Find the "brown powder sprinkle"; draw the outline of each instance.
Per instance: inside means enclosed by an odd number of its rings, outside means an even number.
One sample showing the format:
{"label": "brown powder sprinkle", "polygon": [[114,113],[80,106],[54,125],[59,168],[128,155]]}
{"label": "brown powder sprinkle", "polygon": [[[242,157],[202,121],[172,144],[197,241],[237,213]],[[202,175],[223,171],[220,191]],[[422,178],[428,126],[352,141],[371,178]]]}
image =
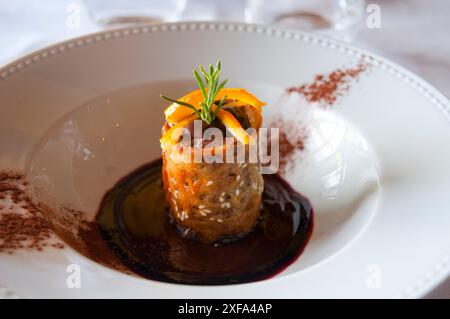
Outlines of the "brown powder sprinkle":
{"label": "brown powder sprinkle", "polygon": [[303,138],[297,137],[296,139],[292,140],[289,139],[284,131],[280,131],[279,138],[279,148],[280,160],[279,164],[280,166],[280,170],[284,171],[284,170],[289,162],[289,160],[294,152],[298,150],[303,150],[304,148],[304,143]]}
{"label": "brown powder sprinkle", "polygon": [[[35,249],[40,251],[49,244],[46,242],[51,239],[52,235],[51,229],[46,221],[41,217],[27,212],[22,214],[13,212],[15,213],[2,213],[0,216],[0,252],[4,252],[11,253],[18,249]],[[60,243],[55,243],[51,246],[59,247]]]}
{"label": "brown powder sprinkle", "polygon": [[[338,97],[343,96],[351,87],[351,80],[357,79],[362,73],[368,69],[369,65],[363,61],[360,61],[355,68],[340,68],[333,71],[327,75],[320,74],[316,75],[313,82],[308,84],[304,84],[300,86],[290,87],[286,89],[286,93],[297,93],[303,96],[307,102],[317,102],[322,106],[326,107],[331,106],[337,101]],[[305,146],[305,141],[308,136],[306,127],[300,128],[299,124],[289,120],[278,118],[269,127],[279,127],[279,155],[280,153],[279,165],[280,173],[284,174],[291,167],[295,165],[293,162],[293,153],[304,150]],[[297,133],[291,133],[297,130]]]}
{"label": "brown powder sprinkle", "polygon": [[[292,122],[281,118],[277,118],[279,119],[274,120],[270,126],[270,127],[274,127],[279,128],[278,142],[279,146],[279,173],[285,173],[290,167],[294,165],[292,156],[295,152],[304,150],[305,146],[305,142],[308,136],[307,132],[307,128],[299,125],[293,121]],[[269,144],[268,149],[272,148]]]}
{"label": "brown powder sprinkle", "polygon": [[334,105],[338,97],[342,95],[350,89],[350,83],[351,79],[355,79],[363,72],[367,69],[367,64],[360,62],[355,68],[347,69],[338,69],[333,71],[327,75],[316,75],[313,83],[308,84],[304,84],[298,87],[290,87],[286,89],[287,93],[295,92],[300,94],[305,97],[308,102],[318,102],[328,106]]}
{"label": "brown powder sprinkle", "polygon": [[42,251],[46,248],[52,248],[61,249],[65,247],[65,243],[87,257],[106,266],[127,273],[132,273],[118,258],[103,239],[95,221],[89,222],[85,219],[86,214],[71,207],[61,207],[59,212],[53,211],[43,203],[34,203],[29,196],[28,182],[24,174],[11,171],[0,171],[0,253],[12,254],[18,250],[37,251]]}
{"label": "brown powder sprinkle", "polygon": [[295,134],[294,138],[289,138],[286,132],[293,128],[288,127],[294,125],[293,123],[286,123],[285,121],[280,129],[279,134],[279,168],[281,173],[286,173],[287,169],[294,164],[292,161],[293,155],[296,151],[300,151],[304,150],[305,146],[306,133],[304,131],[301,135],[300,133]]}
{"label": "brown powder sprinkle", "polygon": [[16,172],[2,171],[0,174],[0,253],[4,252],[11,254],[15,251],[21,249],[42,251],[45,247],[64,248],[63,244],[57,240],[53,232],[50,224],[36,207],[30,198],[27,194],[27,183],[23,175]]}

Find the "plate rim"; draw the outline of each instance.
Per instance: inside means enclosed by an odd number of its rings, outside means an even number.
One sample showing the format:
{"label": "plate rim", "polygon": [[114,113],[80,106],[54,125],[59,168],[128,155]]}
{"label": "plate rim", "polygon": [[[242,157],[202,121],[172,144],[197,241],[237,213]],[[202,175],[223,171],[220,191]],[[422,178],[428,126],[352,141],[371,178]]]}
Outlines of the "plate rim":
{"label": "plate rim", "polygon": [[[196,31],[205,31],[254,33],[272,37],[279,37],[296,41],[300,41],[332,50],[363,60],[371,65],[395,76],[417,91],[439,110],[450,124],[450,100],[439,90],[415,73],[377,54],[350,44],[326,37],[291,28],[278,26],[232,22],[224,22],[184,21],[179,22],[147,24],[110,29],[84,35],[53,44],[29,53],[0,67],[0,84],[30,67],[53,57],[86,45],[94,45],[100,42],[108,41],[130,36],[137,36],[148,33]],[[446,251],[436,264],[400,292],[392,298],[419,298],[425,296],[450,276],[450,250]],[[22,298],[11,289],[0,284],[0,298]]]}

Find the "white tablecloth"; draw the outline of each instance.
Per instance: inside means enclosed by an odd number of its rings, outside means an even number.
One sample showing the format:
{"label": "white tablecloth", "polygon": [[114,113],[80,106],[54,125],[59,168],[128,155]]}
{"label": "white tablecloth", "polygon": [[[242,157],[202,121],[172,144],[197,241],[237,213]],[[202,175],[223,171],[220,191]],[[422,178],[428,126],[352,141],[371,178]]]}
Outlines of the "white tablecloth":
{"label": "white tablecloth", "polygon": [[[363,27],[354,44],[378,53],[412,70],[441,90],[446,95],[450,97],[450,1],[436,0],[380,0],[370,1],[366,3],[377,3],[381,9],[381,29],[370,29]],[[81,0],[0,0],[0,66],[34,50],[62,40],[100,30],[100,28],[91,19]],[[215,19],[220,12],[220,20],[231,21],[243,21],[245,0],[188,0],[187,9],[180,19],[186,20],[199,19]],[[67,28],[67,19],[74,5],[81,9],[80,22],[79,27]],[[450,279],[428,295],[432,297],[443,297],[450,298]]]}

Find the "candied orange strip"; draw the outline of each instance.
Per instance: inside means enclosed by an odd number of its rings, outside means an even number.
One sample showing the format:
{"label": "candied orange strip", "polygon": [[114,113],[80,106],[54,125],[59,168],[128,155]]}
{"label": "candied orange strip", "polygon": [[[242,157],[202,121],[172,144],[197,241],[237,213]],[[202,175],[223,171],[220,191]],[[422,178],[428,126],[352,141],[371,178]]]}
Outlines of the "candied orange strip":
{"label": "candied orange strip", "polygon": [[185,128],[188,124],[198,118],[197,114],[193,114],[172,126],[160,139],[161,146],[169,143],[172,144],[176,144],[180,135],[175,135],[176,131],[176,130]]}
{"label": "candied orange strip", "polygon": [[[245,145],[249,143],[250,137],[246,131],[243,128],[237,119],[233,115],[233,114],[223,109],[219,109],[217,112],[217,116],[223,124],[232,134],[239,142]],[[161,137],[160,141],[162,145],[169,144],[176,144],[178,141],[179,134],[175,135],[177,129],[181,129],[187,126],[191,122],[196,119],[198,119],[197,115],[193,114],[173,126]],[[215,104],[213,107],[215,112]]]}
{"label": "candied orange strip", "polygon": [[[239,142],[245,145],[249,143],[249,136],[248,134],[243,128],[239,122],[233,115],[233,114],[221,108],[217,112],[217,116],[222,123],[232,134]],[[213,107],[214,111],[216,110],[215,104]]]}
{"label": "candied orange strip", "polygon": [[[261,107],[265,105],[265,103],[259,100],[253,95],[247,91],[243,89],[239,88],[224,88],[216,95],[216,100],[221,100],[225,95],[227,99],[236,100],[252,106],[256,108],[261,113]],[[167,122],[172,123],[176,123],[191,115],[193,112],[193,110],[185,106],[181,105],[177,103],[173,103],[168,107],[164,111]],[[200,103],[204,101],[204,98],[201,90],[196,90],[184,96],[177,100],[191,104],[199,110],[201,109]]]}

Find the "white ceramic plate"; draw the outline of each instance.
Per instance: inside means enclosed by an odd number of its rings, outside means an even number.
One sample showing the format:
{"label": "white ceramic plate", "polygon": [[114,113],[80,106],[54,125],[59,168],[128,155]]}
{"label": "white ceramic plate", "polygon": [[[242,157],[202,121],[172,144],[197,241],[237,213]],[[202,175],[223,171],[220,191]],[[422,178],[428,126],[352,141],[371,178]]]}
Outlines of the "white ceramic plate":
{"label": "white ceramic plate", "polygon": [[[450,188],[450,103],[443,95],[415,75],[384,59],[345,44],[295,31],[262,26],[213,23],[181,23],[139,27],[100,33],[65,42],[34,53],[0,69],[0,169],[18,168],[27,172],[33,184],[46,187],[56,205],[69,205],[93,217],[103,194],[121,177],[140,165],[158,157],[160,153],[159,138],[164,103],[158,98],[160,93],[178,97],[193,87],[192,68],[197,65],[211,63],[220,58],[231,87],[243,86],[268,103],[265,112],[266,124],[282,113],[300,125],[310,126],[305,150],[294,155],[295,166],[285,176],[294,187],[309,197],[315,210],[315,229],[311,240],[302,256],[286,270],[273,279],[247,284],[223,286],[192,286],[161,283],[120,273],[95,263],[70,248],[40,252],[17,252],[11,255],[0,254],[0,284],[4,295],[28,297],[116,297],[181,298],[374,297],[420,297],[448,277],[449,272]],[[328,73],[337,68],[354,66],[362,59],[371,66],[331,108],[305,104],[300,96],[283,94],[286,87],[311,82],[315,74]],[[81,288],[68,288],[66,282],[70,263],[81,266]]]}

